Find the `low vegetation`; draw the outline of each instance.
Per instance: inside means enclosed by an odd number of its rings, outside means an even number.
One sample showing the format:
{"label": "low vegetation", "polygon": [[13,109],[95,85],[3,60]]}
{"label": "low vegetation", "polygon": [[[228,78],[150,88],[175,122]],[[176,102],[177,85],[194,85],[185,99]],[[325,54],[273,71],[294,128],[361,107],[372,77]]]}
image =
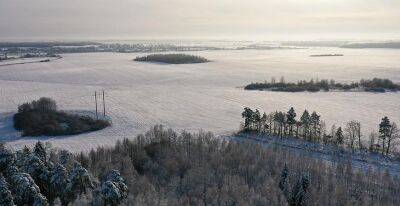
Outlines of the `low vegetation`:
{"label": "low vegetation", "polygon": [[201,63],[205,63],[210,61],[206,59],[206,58],[198,56],[193,55],[181,54],[152,54],[147,56],[137,57],[133,60],[136,61],[155,62],[171,64],[184,64]]}
{"label": "low vegetation", "polygon": [[45,98],[43,97],[36,101],[32,101],[31,103],[24,103],[18,107],[18,113],[14,115],[14,128],[21,131],[23,136],[39,136],[44,135],[48,136],[69,135],[73,135],[102,129],[111,125],[108,121],[99,119],[94,119],[88,116],[83,116],[72,114],[57,110],[57,106],[55,101],[49,98]]}
{"label": "low vegetation", "polygon": [[315,80],[311,79],[310,81],[303,80],[296,83],[285,83],[283,76],[278,83],[273,77],[270,82],[266,81],[262,83],[253,83],[246,85],[244,89],[249,90],[266,90],[270,91],[291,92],[305,92],[303,91],[313,92],[334,90],[345,91],[354,91],[377,92],[381,92],[392,91],[390,92],[400,91],[400,85],[394,83],[388,79],[384,79],[374,78],[371,80],[365,80],[363,79],[358,82],[354,82],[349,84],[343,83],[338,83],[333,80]]}
{"label": "low vegetation", "polygon": [[345,127],[333,125],[328,132],[324,122],[319,114],[315,111],[311,113],[306,109],[299,119],[293,107],[286,112],[273,112],[269,114],[261,113],[258,109],[254,110],[246,107],[242,113],[242,117],[244,122],[241,132],[246,133],[256,133],[291,138],[295,138],[327,145],[332,145],[340,149],[347,149],[353,152],[357,150],[362,151],[367,151],[373,153],[379,153],[388,156],[394,155],[400,159],[400,154],[396,147],[400,142],[400,131],[395,122],[390,122],[389,117],[383,117],[378,126],[379,135],[373,132],[369,135],[369,142],[362,141],[365,139],[361,131],[361,123],[355,120],[348,122]]}

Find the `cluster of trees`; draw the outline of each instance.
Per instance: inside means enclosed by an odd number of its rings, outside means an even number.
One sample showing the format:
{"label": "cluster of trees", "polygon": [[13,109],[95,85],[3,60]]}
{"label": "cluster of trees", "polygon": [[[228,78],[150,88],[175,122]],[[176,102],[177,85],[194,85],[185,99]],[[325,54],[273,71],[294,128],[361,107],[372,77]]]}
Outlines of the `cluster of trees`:
{"label": "cluster of trees", "polygon": [[395,122],[391,123],[388,117],[384,117],[379,125],[379,134],[371,133],[369,137],[369,144],[363,141],[363,135],[361,131],[361,123],[357,121],[349,121],[344,128],[333,125],[330,131],[327,131],[326,126],[320,115],[315,111],[311,113],[306,109],[299,117],[292,106],[287,112],[276,111],[269,114],[261,113],[258,109],[254,110],[245,106],[242,116],[244,123],[242,127],[242,132],[250,132],[262,133],[275,136],[300,138],[306,140],[326,144],[331,144],[343,148],[348,148],[352,150],[368,150],[371,152],[379,152],[386,155],[393,153],[396,148],[395,146],[400,138],[400,131]]}
{"label": "cluster of trees", "polygon": [[319,205],[397,205],[399,201],[400,183],[398,178],[385,173],[381,173],[370,170],[366,171],[353,170],[351,162],[337,162],[332,164],[279,148],[266,148],[250,142],[225,141],[214,137],[212,134],[203,132],[192,134],[185,132],[179,133],[156,126],[144,135],[140,135],[132,140],[125,140],[117,142],[115,146],[110,148],[99,148],[87,154],[78,155],[77,159],[95,175],[102,175],[107,169],[118,169],[126,180],[129,192],[128,197],[123,204],[130,205],[289,205],[294,206]]}
{"label": "cluster of trees", "polygon": [[89,171],[76,161],[74,155],[64,150],[58,151],[51,147],[52,146],[38,141],[32,151],[26,147],[24,149],[14,152],[8,149],[4,145],[0,145],[0,205],[4,206],[25,205],[45,206],[50,205],[61,205],[66,206],[78,201],[82,201],[83,196],[87,202],[100,203],[96,205],[119,205],[127,196],[127,187],[123,178],[117,170],[111,170],[107,175],[101,176],[97,176],[101,181],[91,175]]}
{"label": "cluster of trees", "polygon": [[293,92],[302,92],[306,91],[313,92],[335,90],[340,90],[347,91],[353,89],[359,89],[363,91],[370,92],[377,92],[396,91],[400,91],[400,85],[394,83],[388,79],[384,79],[374,78],[371,80],[365,80],[363,79],[358,82],[354,82],[349,84],[341,83],[337,83],[334,79],[329,80],[325,79],[320,80],[316,79],[316,80],[312,79],[309,81],[303,80],[296,83],[286,83],[282,76],[278,83],[273,77],[270,82],[266,81],[262,83],[253,83],[246,85],[244,89],[249,90],[268,90],[272,91]]}
{"label": "cluster of trees", "polygon": [[181,54],[152,54],[147,56],[137,57],[133,60],[135,61],[139,61],[154,62],[158,62],[172,64],[186,64],[197,63],[201,63],[210,62],[206,58],[198,56],[193,55]]}
{"label": "cluster of trees", "polygon": [[86,132],[99,130],[111,125],[107,120],[98,119],[94,119],[88,116],[82,116],[70,114],[57,110],[56,102],[49,98],[43,97],[38,100],[23,104],[18,107],[18,113],[14,115],[14,128],[22,131],[22,136],[35,136],[46,135],[50,136],[79,134]]}

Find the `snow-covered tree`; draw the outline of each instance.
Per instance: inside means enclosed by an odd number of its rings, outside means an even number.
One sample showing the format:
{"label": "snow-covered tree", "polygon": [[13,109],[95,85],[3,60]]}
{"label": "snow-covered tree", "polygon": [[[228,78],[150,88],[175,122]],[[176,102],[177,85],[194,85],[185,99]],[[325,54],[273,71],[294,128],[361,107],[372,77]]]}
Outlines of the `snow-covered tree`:
{"label": "snow-covered tree", "polygon": [[307,193],[309,189],[310,183],[310,176],[309,174],[305,174],[301,176],[301,177],[296,184],[295,184],[291,193],[291,197],[289,201],[289,205],[292,206],[306,206],[307,204]]}
{"label": "snow-covered tree", "polygon": [[40,190],[30,175],[26,173],[20,173],[16,167],[12,166],[10,167],[13,169],[9,169],[10,176],[8,178],[11,185],[14,185],[11,189],[13,194],[15,194],[14,199],[15,203],[18,205],[29,205],[44,206],[48,205],[47,200],[40,192]]}
{"label": "snow-covered tree", "polygon": [[11,151],[7,149],[3,146],[0,146],[0,172],[4,172],[3,173],[7,170],[8,167],[12,166],[15,162],[15,154],[11,152]]}
{"label": "snow-covered tree", "polygon": [[51,173],[50,184],[51,195],[48,197],[50,204],[54,201],[56,197],[60,197],[61,202],[69,202],[68,200],[69,194],[67,193],[72,191],[65,190],[69,182],[68,176],[68,172],[65,168],[65,167],[60,164],[58,164]]}
{"label": "snow-covered tree", "polygon": [[61,164],[65,167],[72,162],[73,162],[73,157],[72,153],[68,152],[70,151],[65,150],[61,150],[59,153],[59,160],[60,164]]}
{"label": "snow-covered tree", "polygon": [[127,192],[128,188],[124,180],[120,174],[117,170],[112,170],[105,178],[102,184],[101,191],[102,196],[105,203],[106,204],[113,205],[119,205],[127,196]]}
{"label": "snow-covered tree", "polygon": [[283,193],[286,198],[288,199],[289,197],[288,180],[287,180],[289,173],[287,165],[285,163],[285,165],[282,171],[281,176],[279,183],[279,187]]}
{"label": "snow-covered tree", "polygon": [[6,181],[2,175],[0,173],[0,205],[3,206],[13,206],[15,205],[13,199],[12,195],[9,189]]}
{"label": "snow-covered tree", "polygon": [[38,141],[35,145],[34,149],[33,151],[36,156],[43,162],[46,163],[47,161],[47,154],[45,146],[41,141]]}

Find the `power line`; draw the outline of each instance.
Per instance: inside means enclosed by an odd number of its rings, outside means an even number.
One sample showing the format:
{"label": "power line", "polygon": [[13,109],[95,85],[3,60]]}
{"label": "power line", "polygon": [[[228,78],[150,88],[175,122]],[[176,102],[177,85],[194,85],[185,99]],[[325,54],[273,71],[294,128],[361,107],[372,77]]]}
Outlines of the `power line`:
{"label": "power line", "polygon": [[95,103],[96,107],[95,105],[96,115],[96,119],[98,119],[98,112],[97,99],[97,93],[95,90]]}

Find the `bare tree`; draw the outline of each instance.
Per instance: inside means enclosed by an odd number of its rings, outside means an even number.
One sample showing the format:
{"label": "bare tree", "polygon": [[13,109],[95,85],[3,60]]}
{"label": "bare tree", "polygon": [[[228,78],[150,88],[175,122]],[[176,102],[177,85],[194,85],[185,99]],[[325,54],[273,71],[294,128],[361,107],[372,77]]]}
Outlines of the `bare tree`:
{"label": "bare tree", "polygon": [[353,120],[347,123],[345,130],[348,141],[348,145],[353,151],[355,148],[355,142],[358,141],[358,145],[359,149],[361,149],[363,148],[361,140],[361,123]]}

